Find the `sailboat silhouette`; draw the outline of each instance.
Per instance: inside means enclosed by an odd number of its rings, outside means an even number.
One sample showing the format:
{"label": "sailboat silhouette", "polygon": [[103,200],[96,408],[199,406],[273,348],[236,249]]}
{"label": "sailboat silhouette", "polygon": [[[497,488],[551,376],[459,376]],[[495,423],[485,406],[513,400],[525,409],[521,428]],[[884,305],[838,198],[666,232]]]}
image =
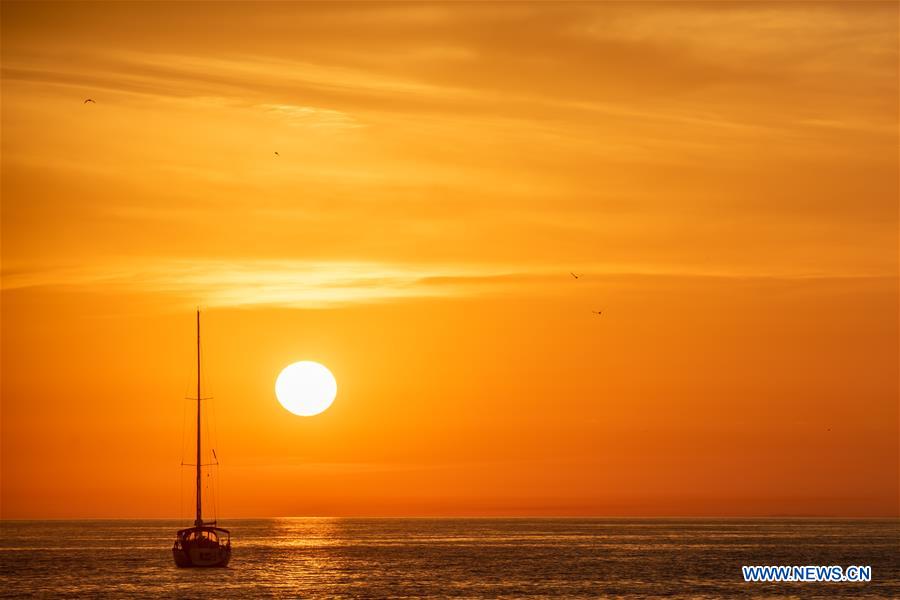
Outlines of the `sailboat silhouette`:
{"label": "sailboat silhouette", "polygon": [[231,557],[230,531],[216,526],[216,520],[204,522],[202,518],[201,486],[202,478],[201,443],[201,403],[204,399],[201,394],[200,310],[196,314],[197,340],[197,381],[196,398],[189,398],[197,401],[196,426],[196,513],[193,527],[178,530],[172,551],[175,563],[178,567],[226,567]]}

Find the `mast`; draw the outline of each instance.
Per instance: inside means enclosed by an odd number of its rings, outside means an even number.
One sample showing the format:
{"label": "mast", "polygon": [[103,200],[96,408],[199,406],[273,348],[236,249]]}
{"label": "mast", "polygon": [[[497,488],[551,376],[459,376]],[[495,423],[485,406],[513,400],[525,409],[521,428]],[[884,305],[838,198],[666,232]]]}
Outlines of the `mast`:
{"label": "mast", "polygon": [[200,338],[200,312],[198,308],[196,315],[197,341],[197,413],[196,417],[197,423],[196,467],[196,516],[194,526],[199,527],[203,525],[201,513],[201,428],[201,361]]}

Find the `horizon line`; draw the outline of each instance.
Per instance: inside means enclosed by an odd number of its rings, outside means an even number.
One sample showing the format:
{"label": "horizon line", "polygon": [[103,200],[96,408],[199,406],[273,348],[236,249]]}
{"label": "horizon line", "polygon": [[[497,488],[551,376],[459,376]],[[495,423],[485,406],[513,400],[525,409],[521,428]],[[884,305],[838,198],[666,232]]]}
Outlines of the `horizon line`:
{"label": "horizon line", "polygon": [[[594,519],[623,520],[635,519],[648,520],[745,520],[790,519],[853,520],[900,520],[900,514],[873,516],[844,515],[786,514],[756,515],[627,515],[364,515],[355,515],[261,516],[247,517],[235,517],[223,520],[219,519],[208,522],[259,520],[298,519],[331,519],[436,520],[440,519],[449,520],[480,519],[486,520],[497,519],[535,519],[558,520]],[[0,522],[71,521],[190,521],[188,517],[78,517],[12,518],[0,517]]]}

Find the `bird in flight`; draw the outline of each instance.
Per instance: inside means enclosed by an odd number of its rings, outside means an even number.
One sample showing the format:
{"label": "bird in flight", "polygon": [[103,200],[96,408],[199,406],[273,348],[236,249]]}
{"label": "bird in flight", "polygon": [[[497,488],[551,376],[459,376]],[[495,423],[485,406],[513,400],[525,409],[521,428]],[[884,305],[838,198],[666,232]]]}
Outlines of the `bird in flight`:
{"label": "bird in flight", "polygon": [[278,151],[274,152],[274,156],[277,157],[281,156],[280,155]]}
{"label": "bird in flight", "polygon": [[570,275],[577,280],[578,279],[583,275],[579,275],[572,272],[570,272]]}
{"label": "bird in flight", "polygon": [[602,311],[592,311],[592,313],[597,315],[598,316],[602,315]]}
{"label": "bird in flight", "polygon": [[84,100],[83,104],[92,103],[96,103],[92,98],[88,98]]}

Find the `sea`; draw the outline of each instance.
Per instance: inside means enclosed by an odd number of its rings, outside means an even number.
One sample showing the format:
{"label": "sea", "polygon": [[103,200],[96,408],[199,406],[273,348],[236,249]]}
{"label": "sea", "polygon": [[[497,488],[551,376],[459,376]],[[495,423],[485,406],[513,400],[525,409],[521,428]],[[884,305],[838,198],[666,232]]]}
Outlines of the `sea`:
{"label": "sea", "polygon": [[[232,531],[233,555],[228,569],[179,569],[174,566],[171,551],[175,531],[186,523],[166,520],[0,521],[0,597],[7,598],[702,598],[900,598],[900,520],[773,519],[706,519],[444,518],[432,519],[276,518],[220,522]],[[741,565],[871,565],[870,583],[746,583],[743,578]]]}

